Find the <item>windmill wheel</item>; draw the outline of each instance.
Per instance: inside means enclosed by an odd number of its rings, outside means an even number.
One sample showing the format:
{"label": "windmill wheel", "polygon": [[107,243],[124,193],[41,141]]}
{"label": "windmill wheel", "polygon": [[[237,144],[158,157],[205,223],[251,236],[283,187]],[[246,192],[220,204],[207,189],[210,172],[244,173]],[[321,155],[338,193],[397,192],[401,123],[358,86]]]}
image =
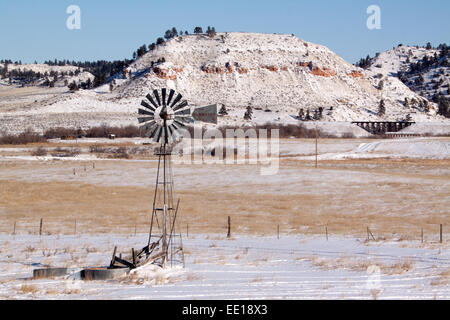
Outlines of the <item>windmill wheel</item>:
{"label": "windmill wheel", "polygon": [[157,143],[167,144],[174,141],[174,136],[178,136],[178,132],[181,127],[186,127],[186,124],[193,122],[191,115],[190,109],[186,100],[182,100],[182,95],[178,93],[175,97],[175,92],[172,88],[167,95],[167,88],[162,88],[160,92],[155,89],[153,92],[146,95],[146,100],[142,100],[141,104],[145,109],[138,109],[138,114],[143,116],[138,118],[138,120],[141,125],[140,128],[146,137],[152,138]]}

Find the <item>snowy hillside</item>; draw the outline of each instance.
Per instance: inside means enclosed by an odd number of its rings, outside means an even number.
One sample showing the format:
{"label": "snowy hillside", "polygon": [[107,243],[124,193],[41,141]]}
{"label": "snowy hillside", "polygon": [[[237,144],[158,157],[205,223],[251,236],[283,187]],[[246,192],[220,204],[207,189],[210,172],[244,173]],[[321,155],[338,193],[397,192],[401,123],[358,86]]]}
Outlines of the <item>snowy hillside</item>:
{"label": "snowy hillside", "polygon": [[[13,76],[12,85],[16,84],[23,85],[21,84],[34,85],[42,85],[46,79],[53,81],[54,79],[52,75],[57,74],[58,76],[57,80],[54,84],[55,86],[66,87],[66,82],[70,83],[74,81],[79,84],[79,83],[87,81],[89,78],[92,82],[94,78],[92,74],[76,66],[70,65],[58,66],[60,65],[36,64],[19,64],[9,63],[6,68],[9,72],[14,70],[26,73],[30,71],[36,73],[37,80],[27,84],[26,81],[16,81]],[[9,85],[9,78],[0,79],[0,85]],[[5,63],[0,63],[0,69],[5,68]]]}
{"label": "snowy hillside", "polygon": [[419,96],[411,91],[395,77],[385,76],[383,89],[378,89],[380,79],[372,72],[367,72],[350,64],[324,46],[304,41],[292,35],[242,33],[219,33],[213,38],[200,35],[194,35],[175,38],[147,54],[130,66],[131,79],[119,87],[117,91],[120,98],[132,98],[144,96],[148,88],[164,86],[183,92],[191,104],[200,105],[215,103],[222,104],[231,109],[229,122],[241,122],[245,107],[250,106],[268,111],[265,117],[275,120],[297,115],[300,108],[313,110],[324,107],[324,120],[332,121],[369,120],[379,120],[377,113],[380,100],[384,98],[386,105],[386,115],[381,119],[402,120],[409,112],[416,121],[425,121],[435,114],[435,106],[431,104],[429,114],[405,108],[402,103],[405,98],[420,100]]}
{"label": "snowy hillside", "polygon": [[[215,103],[226,107],[228,115],[219,117],[219,125],[236,125],[271,122],[286,123],[299,123],[295,118],[301,109],[314,115],[316,111],[323,108],[321,121],[390,120],[404,121],[409,115],[414,122],[444,122],[449,121],[437,114],[437,106],[411,90],[396,77],[390,75],[398,64],[392,56],[394,65],[381,72],[375,67],[367,71],[349,63],[326,47],[302,40],[292,35],[245,33],[218,33],[213,37],[202,35],[187,35],[176,37],[148,52],[131,64],[122,75],[117,74],[112,87],[106,84],[95,89],[77,91],[71,94],[67,89],[51,94],[28,94],[21,96],[17,93],[7,94],[9,87],[0,85],[0,124],[3,130],[15,132],[30,127],[40,131],[57,126],[85,128],[102,124],[117,125],[137,124],[136,115],[140,102],[149,91],[163,87],[171,88],[182,94],[192,107]],[[254,108],[252,120],[243,120],[246,106]],[[384,115],[379,115],[378,110],[381,99],[385,102],[386,111]],[[405,107],[405,99],[412,102]]]}
{"label": "snowy hillside", "polygon": [[[369,70],[373,72],[399,77],[409,88],[430,100],[432,100],[435,95],[440,94],[450,99],[449,89],[450,83],[450,76],[449,53],[444,54],[440,49],[431,48],[427,49],[422,47],[408,46],[399,45],[397,48],[381,53],[371,60]],[[413,68],[412,64],[417,64]]]}

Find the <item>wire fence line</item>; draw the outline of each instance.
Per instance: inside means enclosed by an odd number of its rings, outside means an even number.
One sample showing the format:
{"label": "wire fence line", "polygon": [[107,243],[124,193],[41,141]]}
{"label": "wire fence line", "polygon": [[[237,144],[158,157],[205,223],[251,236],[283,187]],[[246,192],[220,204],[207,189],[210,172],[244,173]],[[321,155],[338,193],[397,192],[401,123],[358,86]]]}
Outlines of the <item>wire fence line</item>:
{"label": "wire fence line", "polygon": [[[330,225],[305,225],[292,227],[288,224],[282,225],[276,223],[270,231],[252,230],[246,226],[241,224],[234,226],[228,217],[223,225],[189,222],[183,221],[176,226],[176,233],[188,238],[191,234],[207,234],[222,235],[229,238],[235,235],[275,236],[279,239],[284,236],[300,235],[307,236],[313,236],[322,235],[326,241],[332,241],[334,236],[351,236],[366,241],[403,241],[418,241],[422,243],[445,243],[446,234],[444,224],[424,224],[412,230],[408,230],[407,234],[398,233],[395,227],[391,230],[381,230],[376,227],[363,226],[348,228],[350,232],[336,231]],[[116,234],[134,236],[149,232],[150,222],[132,221],[109,221],[94,219],[51,219],[41,218],[39,219],[4,219],[0,225],[0,234],[9,235],[51,235]]]}

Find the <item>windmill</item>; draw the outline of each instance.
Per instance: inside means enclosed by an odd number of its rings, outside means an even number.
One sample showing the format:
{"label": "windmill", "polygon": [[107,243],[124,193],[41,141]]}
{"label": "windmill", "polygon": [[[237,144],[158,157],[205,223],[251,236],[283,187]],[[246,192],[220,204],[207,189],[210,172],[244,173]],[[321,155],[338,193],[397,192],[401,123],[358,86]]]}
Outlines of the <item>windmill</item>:
{"label": "windmill", "polygon": [[181,128],[186,128],[188,124],[198,121],[212,123],[217,123],[217,105],[211,105],[195,108],[192,113],[187,101],[182,99],[182,95],[171,89],[168,93],[166,88],[162,88],[160,92],[156,89],[146,95],[146,99],[141,101],[141,106],[146,109],[138,109],[140,129],[145,136],[160,144],[155,154],[158,156],[157,174],[150,225],[148,243],[140,251],[131,250],[131,256],[129,260],[116,256],[116,247],[114,250],[110,268],[121,268],[126,267],[133,269],[144,264],[151,263],[164,267],[170,262],[170,266],[179,265],[184,265],[184,257],[181,233],[177,228],[177,218],[180,200],[174,201],[175,197],[171,160],[171,144],[181,137],[179,132]]}

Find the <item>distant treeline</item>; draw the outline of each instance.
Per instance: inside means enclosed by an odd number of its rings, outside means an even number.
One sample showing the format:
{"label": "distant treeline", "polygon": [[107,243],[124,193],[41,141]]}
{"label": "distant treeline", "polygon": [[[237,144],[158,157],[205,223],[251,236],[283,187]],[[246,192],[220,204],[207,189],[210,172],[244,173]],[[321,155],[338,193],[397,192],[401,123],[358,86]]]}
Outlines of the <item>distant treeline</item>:
{"label": "distant treeline", "polygon": [[[82,70],[89,72],[95,77],[92,82],[81,84],[81,87],[86,89],[95,88],[106,83],[111,80],[111,77],[116,76],[121,77],[124,70],[133,62],[148,52],[156,49],[160,45],[173,38],[178,36],[189,35],[188,31],[179,31],[174,27],[165,32],[164,37],[159,37],[153,42],[148,45],[144,44],[140,46],[137,50],[132,53],[132,58],[112,61],[101,60],[95,61],[81,61],[59,60],[57,59],[44,61],[44,64],[51,66],[75,66],[79,68],[78,73]],[[8,78],[11,84],[13,80],[25,84],[29,84],[42,78],[46,79],[44,85],[52,86],[57,79],[58,75],[56,72],[56,79],[54,74],[42,74],[31,71],[8,70],[8,64],[22,65],[22,61],[13,61],[9,59],[0,60],[0,63],[6,65],[0,69],[0,79]],[[216,34],[215,28],[208,26],[205,34],[212,37]],[[194,27],[194,34],[203,34],[203,27]],[[61,72],[58,76],[74,75]],[[37,64],[37,60],[33,63]]]}

